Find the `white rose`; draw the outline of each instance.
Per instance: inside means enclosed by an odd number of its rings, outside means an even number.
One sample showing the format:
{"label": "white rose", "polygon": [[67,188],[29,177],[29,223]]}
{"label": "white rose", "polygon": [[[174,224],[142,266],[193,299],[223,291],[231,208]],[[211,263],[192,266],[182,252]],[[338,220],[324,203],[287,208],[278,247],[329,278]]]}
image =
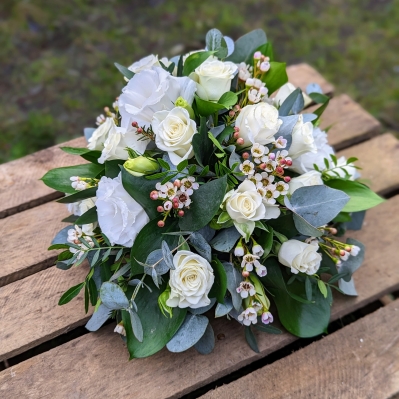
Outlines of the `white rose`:
{"label": "white rose", "polygon": [[297,274],[298,272],[302,272],[311,275],[315,274],[319,268],[322,258],[321,254],[317,252],[319,247],[318,244],[309,244],[296,240],[289,240],[283,243],[278,254],[278,261],[285,266],[290,267],[292,273]]}
{"label": "white rose", "polygon": [[292,143],[289,149],[289,154],[291,158],[295,159],[304,153],[311,152],[315,153],[317,150],[316,146],[314,142],[313,131],[313,126],[311,122],[303,123],[303,116],[300,114],[298,120],[293,129],[292,134]]}
{"label": "white rose", "polygon": [[[93,197],[93,198],[84,199],[84,200],[73,203],[67,204],[67,208],[70,213],[77,216],[80,216],[87,212],[87,211],[95,206],[96,198],[97,197]],[[89,235],[94,235],[93,229],[94,230],[97,226],[97,222],[94,223],[82,225],[82,230],[84,234]]]}
{"label": "white rose", "polygon": [[244,106],[236,120],[235,126],[239,128],[239,136],[244,139],[244,143],[242,147],[247,147],[257,143],[264,145],[271,143],[275,140],[274,136],[278,131],[282,123],[282,121],[277,117],[279,116],[278,111],[275,107],[265,102],[262,102],[257,104]]}
{"label": "white rose", "polygon": [[[273,104],[278,107],[280,107],[290,94],[296,90],[296,88],[293,84],[288,82],[289,83],[284,84],[278,91],[276,95],[273,99]],[[312,99],[305,93],[303,91],[302,94],[304,101],[304,107],[306,107],[312,103]]]}
{"label": "white rose", "polygon": [[194,154],[192,143],[192,139],[196,131],[196,125],[195,121],[191,120],[188,111],[181,107],[176,107],[170,111],[160,111],[155,113],[152,122],[153,130],[155,134],[155,142],[157,147],[163,151],[167,151],[171,162],[175,165],[179,164],[182,160],[193,158]]}
{"label": "white rose", "polygon": [[299,188],[303,187],[319,185],[324,185],[323,181],[321,177],[321,173],[315,170],[312,170],[290,180],[289,185],[289,193],[292,194]]}
{"label": "white rose", "polygon": [[102,231],[108,238],[112,245],[119,244],[127,247],[131,247],[137,235],[144,226],[149,222],[149,218],[144,210],[127,192],[122,184],[120,173],[116,178],[112,179],[104,176],[100,180],[98,185],[96,207],[97,205],[98,222]]}
{"label": "white rose", "polygon": [[330,159],[330,155],[334,154],[334,150],[328,143],[327,134],[319,128],[314,128],[313,131],[314,143],[316,147],[317,151],[315,153],[311,152],[307,152],[294,159],[291,169],[301,174],[314,169],[314,163],[318,166],[321,171],[325,169],[324,159]]}
{"label": "white rose", "polygon": [[203,307],[209,305],[211,301],[208,297],[209,292],[214,282],[214,276],[212,267],[206,259],[190,251],[182,250],[176,252],[173,258],[173,263],[176,270],[170,270],[170,278],[169,283],[171,290],[169,298],[166,302],[166,306],[185,308],[189,307],[194,309]]}
{"label": "white rose", "polygon": [[191,105],[193,101],[196,88],[196,84],[189,77],[177,77],[171,76],[168,72],[161,68],[157,67],[152,67],[134,75],[123,89],[118,101],[119,109],[121,116],[121,126],[127,129],[133,121],[137,122],[140,127],[149,127],[151,123],[154,113],[163,110],[170,110],[174,108],[174,103],[178,97],[182,97]]}
{"label": "white rose", "polygon": [[195,69],[194,73],[190,74],[190,76],[197,84],[197,93],[200,98],[209,101],[218,101],[223,94],[230,91],[231,81],[237,71],[237,65],[231,62],[224,62],[212,59],[208,59]]}
{"label": "white rose", "polygon": [[106,140],[111,129],[116,128],[113,118],[111,118],[107,117],[104,123],[103,123],[95,130],[90,138],[89,137],[87,148],[91,150],[101,150],[103,149],[103,145]]}
{"label": "white rose", "polygon": [[[350,180],[355,180],[359,175],[355,166],[351,163],[347,165],[345,164],[347,163],[346,158],[343,156],[337,160],[337,166],[334,167],[334,172],[330,171],[326,173],[333,178],[337,178],[338,177],[336,173],[342,178],[347,178]],[[332,163],[330,160],[330,167],[332,167]],[[346,170],[347,174],[345,172]]]}
{"label": "white rose", "polygon": [[149,141],[148,139],[143,140],[139,140],[143,136],[137,133],[137,129],[131,125],[126,128],[118,127],[114,124],[110,130],[107,138],[104,143],[101,156],[98,160],[99,163],[103,163],[107,160],[113,160],[115,159],[128,160],[128,153],[125,147],[129,147],[141,154],[144,153],[145,150]]}
{"label": "white rose", "polygon": [[[135,62],[127,68],[131,71],[136,74],[140,72],[145,70],[150,69],[154,66],[161,67],[161,64],[159,63],[158,56],[156,55],[149,55]],[[166,67],[169,66],[169,62],[167,58],[162,58],[161,61]]]}

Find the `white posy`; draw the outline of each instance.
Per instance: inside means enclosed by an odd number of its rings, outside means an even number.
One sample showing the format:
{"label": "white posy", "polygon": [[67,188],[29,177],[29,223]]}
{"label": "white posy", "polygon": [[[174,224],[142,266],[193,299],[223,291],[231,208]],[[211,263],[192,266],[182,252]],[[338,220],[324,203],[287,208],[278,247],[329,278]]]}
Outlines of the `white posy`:
{"label": "white posy", "polygon": [[140,127],[149,127],[151,123],[154,113],[163,110],[170,110],[174,108],[174,104],[178,97],[182,97],[191,105],[194,99],[194,94],[196,90],[196,84],[189,77],[175,77],[170,75],[170,73],[159,67],[153,67],[150,69],[146,69],[134,75],[123,89],[118,101],[119,109],[121,116],[121,126],[127,128],[133,121],[137,122]]}
{"label": "white posy", "polygon": [[166,306],[185,308],[189,307],[195,309],[209,305],[211,301],[208,297],[209,292],[214,282],[214,277],[213,270],[208,261],[199,255],[187,250],[176,251],[176,253],[173,258],[174,270],[170,270],[170,278],[169,283],[171,290],[170,295],[166,302]]}
{"label": "white posy", "polygon": [[[157,55],[153,55],[151,54],[135,62],[127,68],[131,71],[136,74],[140,72],[145,70],[150,69],[154,66],[161,67],[161,65],[159,62],[158,57]],[[169,66],[169,62],[167,58],[162,58],[161,61],[165,66]]]}
{"label": "white posy", "polygon": [[193,158],[194,154],[192,143],[192,139],[196,131],[196,125],[195,121],[191,120],[188,111],[184,108],[180,107],[176,107],[169,111],[160,111],[154,114],[152,125],[155,136],[155,142],[158,148],[164,151],[167,151],[171,162],[175,165],[179,164],[182,160]]}
{"label": "white posy", "polygon": [[107,117],[103,123],[93,132],[92,136],[88,139],[88,143],[87,148],[91,150],[100,150],[100,152],[103,148],[103,145],[107,138],[110,131],[114,129],[116,126],[113,118]]}
{"label": "white posy", "polygon": [[323,181],[321,177],[321,173],[315,170],[311,170],[311,171],[305,173],[297,177],[291,179],[289,183],[289,193],[292,194],[299,188],[303,187],[319,185],[324,185]]}
{"label": "white posy", "polygon": [[276,140],[274,136],[278,131],[282,123],[282,121],[277,117],[279,116],[278,111],[275,107],[265,102],[245,106],[241,111],[236,121],[235,126],[239,128],[239,136],[244,139],[243,147],[247,147],[256,143],[266,145]]}
{"label": "white posy", "polygon": [[300,114],[298,120],[293,129],[292,134],[292,143],[289,149],[289,155],[292,159],[296,159],[301,155],[305,153],[310,152],[316,153],[317,148],[314,142],[313,131],[313,126],[311,122],[303,123],[303,116]]}
{"label": "white posy", "polygon": [[[280,107],[290,94],[296,90],[296,88],[292,83],[288,82],[289,83],[284,84],[278,91],[276,95],[273,99],[273,104],[278,107]],[[311,104],[312,100],[306,93],[302,92],[302,94],[304,101],[304,105],[305,107]]]}
{"label": "white posy", "polygon": [[292,273],[297,274],[298,272],[302,272],[311,275],[315,274],[319,268],[322,258],[321,254],[317,252],[319,248],[318,244],[307,244],[297,240],[291,239],[283,243],[278,254],[278,261],[285,266],[290,267]]}
{"label": "white posy", "polygon": [[225,62],[214,59],[208,59],[199,66],[195,70],[190,76],[197,84],[197,94],[201,99],[209,101],[218,101],[222,95],[230,90],[231,82],[235,75],[238,69],[237,65],[231,62]]}
{"label": "white posy", "polygon": [[146,150],[149,140],[139,140],[143,136],[137,133],[137,129],[131,125],[126,128],[114,126],[109,132],[108,136],[103,146],[102,153],[98,161],[99,163],[103,163],[107,160],[112,160],[116,159],[127,160],[129,157],[125,147],[131,148],[141,154]]}
{"label": "white posy", "polygon": [[314,143],[316,147],[316,152],[307,152],[294,159],[291,169],[301,174],[314,169],[314,164],[316,164],[321,171],[325,169],[324,159],[330,159],[330,155],[335,153],[334,152],[333,148],[328,144],[327,133],[319,128],[314,128],[313,133]]}
{"label": "white posy", "polygon": [[98,185],[96,207],[97,205],[98,222],[102,231],[108,238],[112,245],[119,244],[127,247],[131,247],[137,235],[144,226],[149,222],[149,218],[141,205],[132,198],[123,187],[121,179],[121,173],[116,178],[112,179],[104,176],[100,180]]}
{"label": "white posy", "polygon": [[[330,159],[330,164],[333,169],[334,172],[330,171],[325,172],[333,178],[337,177],[337,173],[341,178],[347,178],[350,180],[355,180],[358,176],[359,175],[353,163],[351,163],[347,165],[347,161],[345,157],[343,156],[337,160],[337,166],[333,167]],[[347,173],[344,172],[346,171]]]}
{"label": "white posy", "polygon": [[[68,211],[72,214],[78,216],[80,216],[87,212],[87,211],[95,206],[96,202],[96,197],[92,198],[89,198],[73,203],[68,204],[67,207]],[[97,222],[94,223],[82,225],[82,230],[84,234],[89,235],[94,235],[93,229],[94,230],[97,226]]]}

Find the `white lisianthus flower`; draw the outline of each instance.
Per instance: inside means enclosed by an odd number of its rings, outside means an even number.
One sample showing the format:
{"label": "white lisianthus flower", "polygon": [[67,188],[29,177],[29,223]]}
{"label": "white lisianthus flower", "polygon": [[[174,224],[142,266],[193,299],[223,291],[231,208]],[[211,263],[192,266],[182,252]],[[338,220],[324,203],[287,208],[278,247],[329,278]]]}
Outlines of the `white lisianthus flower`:
{"label": "white lisianthus flower", "polygon": [[261,103],[245,106],[240,112],[239,116],[237,117],[235,126],[239,128],[239,136],[244,139],[243,147],[247,147],[256,143],[266,145],[276,140],[274,136],[278,131],[282,123],[282,121],[277,117],[279,116],[278,111],[275,107],[262,101]]}
{"label": "white lisianthus flower", "polygon": [[123,89],[118,101],[121,118],[121,126],[126,129],[133,121],[137,122],[140,127],[149,127],[155,112],[166,110],[170,110],[174,108],[174,104],[178,97],[182,97],[191,105],[193,101],[196,88],[196,84],[189,77],[176,77],[172,76],[166,71],[159,67],[152,67],[134,75]]}
{"label": "white lisianthus flower", "polygon": [[180,107],[176,107],[169,111],[159,111],[154,114],[152,122],[152,127],[155,134],[155,142],[157,147],[163,151],[167,151],[171,162],[175,165],[179,164],[182,160],[193,158],[194,154],[192,143],[192,139],[196,131],[196,122],[190,119],[189,112],[184,108]]}
{"label": "white lisianthus flower", "polygon": [[137,129],[130,124],[127,128],[117,127],[114,125],[109,132],[108,136],[104,144],[104,148],[102,149],[102,153],[98,161],[99,163],[103,163],[107,160],[112,160],[117,159],[126,160],[129,158],[128,153],[126,150],[126,146],[131,148],[139,153],[144,153],[145,150],[149,141],[150,140],[139,140],[143,136],[137,133]]}
{"label": "white lisianthus flower", "polygon": [[[354,180],[358,177],[358,173],[356,167],[351,163],[347,165],[346,164],[347,162],[345,157],[343,156],[337,160],[337,166],[334,166],[334,172],[338,173],[338,175],[342,178],[347,178],[350,180]],[[328,170],[327,174],[333,178],[338,176],[334,173]],[[332,163],[330,160],[330,165],[332,168]],[[343,171],[345,170],[348,174],[348,175]]]}
{"label": "white lisianthus flower", "polygon": [[[96,197],[85,199],[84,200],[73,203],[67,204],[67,208],[70,213],[77,216],[80,216],[87,212],[87,211],[95,206],[96,201]],[[84,234],[89,235],[94,235],[93,229],[94,230],[97,226],[97,222],[94,223],[82,225],[82,230]]]}
{"label": "white lisianthus flower", "polygon": [[103,123],[99,125],[99,127],[95,130],[90,138],[89,137],[87,148],[91,150],[99,150],[101,151],[103,149],[103,145],[107,138],[110,131],[114,129],[116,126],[113,118],[107,117]]}
{"label": "white lisianthus flower", "polygon": [[317,149],[314,142],[313,131],[313,126],[311,122],[303,123],[303,116],[300,114],[298,120],[293,129],[292,134],[292,143],[289,149],[289,156],[294,159],[305,153],[310,152],[316,153]]}
{"label": "white lisianthus flower", "polygon": [[289,168],[301,174],[314,169],[314,163],[318,166],[321,171],[325,169],[324,159],[330,159],[330,155],[334,154],[334,150],[328,143],[327,134],[319,128],[314,128],[313,131],[314,143],[316,147],[317,152],[307,152],[294,159],[291,167]]}
{"label": "white lisianthus flower", "polygon": [[131,247],[137,235],[144,226],[149,222],[149,218],[141,205],[132,198],[123,187],[121,179],[121,173],[116,178],[112,179],[104,176],[100,180],[98,185],[96,207],[97,205],[98,222],[102,231],[109,239],[112,245],[119,244],[127,247]]}
{"label": "white lisianthus flower", "polygon": [[231,62],[225,62],[213,59],[208,59],[199,66],[195,70],[190,76],[197,84],[197,94],[201,99],[209,101],[218,101],[222,95],[230,90],[231,82],[238,69],[237,65]]}
{"label": "white lisianthus flower", "polygon": [[309,244],[296,240],[291,239],[283,243],[279,251],[278,256],[279,262],[285,266],[290,267],[292,273],[297,274],[298,272],[302,272],[311,275],[315,274],[319,268],[322,258],[321,254],[317,252],[319,248],[318,244]]}
{"label": "white lisianthus flower", "polygon": [[[278,91],[276,95],[273,99],[273,104],[278,107],[280,107],[290,94],[296,90],[296,88],[292,83],[288,82],[289,83],[284,84]],[[312,100],[306,93],[302,92],[302,94],[304,101],[304,108],[312,103]]]}
{"label": "white lisianthus flower", "polygon": [[289,185],[289,193],[292,194],[299,188],[303,187],[319,185],[324,185],[323,181],[321,177],[321,173],[315,170],[312,170],[290,180]]}
{"label": "white lisianthus flower", "polygon": [[[153,55],[151,54],[135,62],[127,68],[131,71],[136,74],[140,72],[145,70],[150,69],[154,66],[161,67],[161,65],[159,62],[158,57],[157,55]],[[161,61],[167,68],[169,65],[169,60],[166,58],[162,58]]]}
{"label": "white lisianthus flower", "polygon": [[176,252],[173,258],[173,263],[176,270],[170,270],[170,278],[169,283],[171,290],[170,296],[166,302],[166,306],[185,308],[189,307],[195,309],[209,305],[211,301],[208,297],[209,292],[214,282],[214,276],[212,267],[206,259],[190,251],[182,250]]}

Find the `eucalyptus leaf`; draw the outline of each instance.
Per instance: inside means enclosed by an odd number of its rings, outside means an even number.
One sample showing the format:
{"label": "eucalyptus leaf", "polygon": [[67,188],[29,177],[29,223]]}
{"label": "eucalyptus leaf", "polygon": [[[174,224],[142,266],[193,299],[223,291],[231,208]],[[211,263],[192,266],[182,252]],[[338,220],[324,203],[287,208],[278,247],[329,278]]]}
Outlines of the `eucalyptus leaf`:
{"label": "eucalyptus leaf", "polygon": [[107,308],[104,304],[100,304],[100,306],[99,306],[85,326],[86,329],[93,332],[93,331],[97,331],[108,319],[109,318],[111,313],[111,309]]}
{"label": "eucalyptus leaf", "polygon": [[347,275],[343,277],[343,281],[349,282],[353,273],[360,267],[363,262],[365,253],[365,245],[357,240],[350,238],[346,239],[346,243],[350,245],[354,245],[359,246],[360,250],[357,256],[350,255],[348,259],[345,262],[344,260],[339,270],[341,273],[347,273]]}
{"label": "eucalyptus leaf", "polygon": [[102,303],[110,309],[114,310],[125,309],[129,308],[129,302],[125,294],[118,284],[110,282],[104,282],[101,287],[100,292],[100,296]]}
{"label": "eucalyptus leaf", "polygon": [[204,334],[208,325],[209,321],[207,317],[200,315],[196,315],[188,313],[183,323],[179,329],[170,341],[166,345],[167,349],[171,352],[179,353],[184,351],[195,345],[201,338]]}
{"label": "eucalyptus leaf", "polygon": [[304,105],[304,101],[301,89],[299,88],[290,93],[290,94],[284,101],[281,105],[279,109],[279,115],[282,116],[287,116],[291,114],[298,114],[303,109]]}
{"label": "eucalyptus leaf", "polygon": [[135,337],[139,342],[143,342],[143,329],[141,321],[136,311],[135,311],[131,308],[129,308],[129,311],[131,322],[133,333]]}
{"label": "eucalyptus leaf", "polygon": [[212,51],[216,51],[215,56],[216,56],[221,59],[223,59],[227,57],[228,51],[227,45],[225,40],[222,34],[219,30],[215,29],[211,29],[211,30],[207,32],[205,40],[206,44],[206,49]]}
{"label": "eucalyptus leaf", "polygon": [[59,244],[63,244],[67,243],[68,234],[68,230],[73,229],[74,229],[74,226],[72,225],[65,227],[59,231],[53,239],[51,243],[52,245]]}
{"label": "eucalyptus leaf", "polygon": [[231,251],[236,244],[241,235],[234,226],[226,229],[223,229],[214,237],[210,243],[213,248],[218,251],[227,253]]}
{"label": "eucalyptus leaf", "polygon": [[214,348],[215,344],[215,337],[213,329],[210,323],[209,323],[206,328],[205,332],[198,342],[194,345],[194,348],[201,354],[205,355],[211,353]]}
{"label": "eucalyptus leaf", "polygon": [[173,255],[166,241],[163,240],[161,244],[162,252],[164,260],[167,265],[170,269],[174,269],[173,259]]}
{"label": "eucalyptus leaf", "polygon": [[247,64],[252,64],[253,55],[257,48],[267,42],[267,38],[265,32],[260,29],[256,29],[240,37],[234,44],[234,51],[226,60],[239,64],[239,63],[244,61]]}
{"label": "eucalyptus leaf", "polygon": [[84,129],[84,136],[86,140],[87,141],[91,138],[93,134],[96,129],[96,128],[87,127],[85,128]]}
{"label": "eucalyptus leaf", "polygon": [[245,326],[245,337],[248,344],[253,351],[257,353],[260,353],[255,335],[254,334],[252,331],[250,326]]}
{"label": "eucalyptus leaf", "polygon": [[230,313],[230,312],[233,308],[233,306],[231,298],[227,297],[226,297],[223,304],[222,303],[218,303],[215,310],[215,318],[222,317]]}
{"label": "eucalyptus leaf", "polygon": [[205,239],[200,233],[196,232],[194,232],[189,236],[189,240],[190,244],[194,247],[199,254],[209,262],[211,262],[212,258],[211,248],[207,241]]}
{"label": "eucalyptus leaf", "polygon": [[356,290],[353,278],[352,278],[348,281],[342,280],[344,279],[339,280],[338,285],[339,289],[346,295],[351,296],[357,296],[358,294]]}
{"label": "eucalyptus leaf", "polygon": [[237,311],[241,308],[242,304],[242,299],[239,293],[237,293],[237,289],[242,281],[242,275],[232,264],[227,262],[223,262],[222,264],[224,268],[226,274],[227,282],[227,289],[230,293],[232,301],[234,307]]}
{"label": "eucalyptus leaf", "polygon": [[213,307],[216,302],[216,298],[210,298],[210,302],[211,301],[209,305],[198,308],[188,308],[188,311],[193,314],[195,315],[199,315],[205,313]]}
{"label": "eucalyptus leaf", "polygon": [[[162,275],[166,274],[169,270],[170,268],[168,264],[166,263],[162,249],[159,249],[152,251],[148,256],[145,262],[148,265],[154,265],[156,262],[155,270],[158,275]],[[145,267],[145,273],[151,275],[152,275],[152,272],[153,268],[151,267]],[[172,265],[173,267],[173,262]]]}

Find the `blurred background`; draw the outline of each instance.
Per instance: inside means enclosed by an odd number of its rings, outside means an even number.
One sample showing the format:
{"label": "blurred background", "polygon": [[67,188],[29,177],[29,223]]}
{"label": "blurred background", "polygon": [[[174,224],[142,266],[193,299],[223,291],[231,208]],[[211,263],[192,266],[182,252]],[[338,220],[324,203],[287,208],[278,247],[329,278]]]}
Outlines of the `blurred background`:
{"label": "blurred background", "polygon": [[0,118],[0,164],[81,135],[84,127],[93,126],[96,116],[101,113],[104,106],[111,105],[125,83],[112,63],[116,62],[127,66],[149,53],[168,56],[204,47],[204,36],[209,29],[215,27],[235,39],[254,28],[263,28],[274,47],[277,60],[289,63],[307,62],[313,66],[335,85],[338,93],[345,91],[392,131],[399,131],[399,0],[238,0],[203,0],[199,1],[179,0],[150,0],[146,1],[124,0],[0,0],[0,89],[1,95]]}

